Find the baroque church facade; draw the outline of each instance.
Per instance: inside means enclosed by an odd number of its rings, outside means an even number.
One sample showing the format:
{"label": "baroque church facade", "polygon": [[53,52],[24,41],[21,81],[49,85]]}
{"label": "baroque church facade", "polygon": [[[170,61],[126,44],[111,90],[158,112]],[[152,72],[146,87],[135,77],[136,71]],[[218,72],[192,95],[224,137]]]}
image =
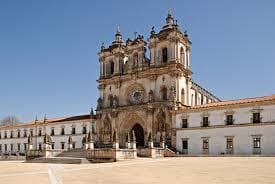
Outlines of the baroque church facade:
{"label": "baroque church facade", "polygon": [[[181,32],[179,26],[170,13],[166,18],[165,24],[159,32],[156,32],[153,27],[147,43],[143,36],[139,35],[132,40],[128,38],[125,43],[122,38],[122,34],[118,31],[115,35],[115,39],[109,47],[102,47],[99,53],[100,75],[98,82],[99,97],[96,114],[97,116],[97,129],[96,138],[98,143],[102,144],[106,144],[110,143],[114,132],[118,134],[121,148],[125,143],[128,132],[135,131],[137,142],[137,146],[146,146],[148,142],[148,137],[151,133],[155,144],[159,144],[161,135],[165,137],[167,145],[175,148],[175,140],[176,133],[172,127],[172,115],[175,110],[182,109],[187,107],[221,101],[218,98],[197,84],[192,79],[192,72],[190,68],[190,62],[191,42],[186,32]],[[146,52],[148,46],[150,58],[146,58]]]}

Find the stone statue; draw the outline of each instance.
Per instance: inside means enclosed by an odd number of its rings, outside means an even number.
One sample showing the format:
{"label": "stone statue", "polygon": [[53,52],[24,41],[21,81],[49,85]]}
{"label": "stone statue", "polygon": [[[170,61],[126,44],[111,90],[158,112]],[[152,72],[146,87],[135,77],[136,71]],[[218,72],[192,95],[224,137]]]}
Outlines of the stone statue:
{"label": "stone statue", "polygon": [[153,90],[150,90],[148,94],[149,96],[149,103],[155,102],[154,101],[154,94]]}
{"label": "stone statue", "polygon": [[174,86],[171,86],[170,91],[170,100],[172,101],[176,101],[176,90]]}
{"label": "stone statue", "polygon": [[166,126],[165,121],[166,123],[166,117],[165,112],[161,109],[159,113],[157,115],[158,127],[158,131],[163,132],[167,131],[166,130]]}
{"label": "stone statue", "polygon": [[116,108],[118,105],[118,100],[117,96],[114,96],[113,101],[113,108]]}

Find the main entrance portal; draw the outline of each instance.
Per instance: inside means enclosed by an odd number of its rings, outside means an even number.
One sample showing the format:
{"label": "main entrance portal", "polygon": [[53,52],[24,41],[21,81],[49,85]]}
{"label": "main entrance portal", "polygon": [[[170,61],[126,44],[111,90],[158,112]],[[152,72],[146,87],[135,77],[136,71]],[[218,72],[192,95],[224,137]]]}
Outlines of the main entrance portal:
{"label": "main entrance portal", "polygon": [[132,129],[133,132],[134,130],[136,138],[136,143],[137,147],[145,146],[144,145],[144,131],[141,125],[139,124],[135,124]]}

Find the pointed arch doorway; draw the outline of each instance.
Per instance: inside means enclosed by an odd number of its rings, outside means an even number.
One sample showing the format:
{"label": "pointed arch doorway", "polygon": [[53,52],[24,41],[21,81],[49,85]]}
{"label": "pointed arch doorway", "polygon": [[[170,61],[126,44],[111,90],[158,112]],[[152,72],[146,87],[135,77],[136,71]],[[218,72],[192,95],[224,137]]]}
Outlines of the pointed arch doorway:
{"label": "pointed arch doorway", "polygon": [[131,132],[133,131],[135,132],[136,140],[137,147],[144,147],[144,131],[141,125],[137,123],[137,124],[134,125],[131,131]]}

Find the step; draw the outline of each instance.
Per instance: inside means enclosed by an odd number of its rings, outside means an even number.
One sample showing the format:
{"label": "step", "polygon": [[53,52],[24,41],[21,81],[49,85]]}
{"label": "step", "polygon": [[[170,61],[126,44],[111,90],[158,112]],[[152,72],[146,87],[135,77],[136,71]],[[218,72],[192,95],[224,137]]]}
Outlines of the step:
{"label": "step", "polygon": [[85,158],[79,158],[63,157],[39,157],[41,158],[37,158],[30,160],[25,161],[28,163],[50,163],[67,164],[78,164],[91,163]]}

